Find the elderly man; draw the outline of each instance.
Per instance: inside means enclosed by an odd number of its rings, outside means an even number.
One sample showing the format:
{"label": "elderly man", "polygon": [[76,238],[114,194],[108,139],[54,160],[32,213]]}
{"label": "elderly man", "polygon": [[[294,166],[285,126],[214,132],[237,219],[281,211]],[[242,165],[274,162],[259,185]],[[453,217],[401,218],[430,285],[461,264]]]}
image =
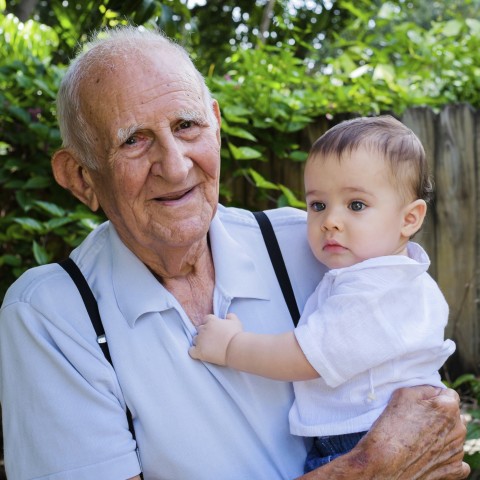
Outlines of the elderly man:
{"label": "elderly man", "polygon": [[[287,416],[292,399],[291,385],[191,360],[188,354],[197,327],[211,311],[223,317],[230,311],[250,320],[244,328],[257,332],[283,332],[293,327],[256,222],[250,212],[218,206],[220,131],[220,111],[185,51],[158,34],[127,28],[114,31],[94,42],[72,63],[63,81],[58,98],[59,119],[64,145],[51,160],[56,180],[92,209],[102,208],[109,220],[98,228],[71,254],[97,298],[114,368],[101,351],[78,290],[62,268],[55,264],[28,270],[10,289],[3,303],[0,320],[1,401],[3,406],[6,468],[10,480],[33,478],[79,480],[96,478],[122,480],[143,474],[145,479],[252,480],[292,479],[301,475],[305,452],[304,440],[289,434]],[[458,399],[453,392],[423,387],[398,392],[374,428],[352,452],[305,476],[304,479],[459,479],[467,476],[469,468],[461,462],[465,430],[458,413]],[[310,255],[306,242],[304,213],[293,209],[278,209],[269,213],[285,257],[298,304],[301,308],[325,270]],[[124,409],[131,410],[136,441],[130,432]]]}

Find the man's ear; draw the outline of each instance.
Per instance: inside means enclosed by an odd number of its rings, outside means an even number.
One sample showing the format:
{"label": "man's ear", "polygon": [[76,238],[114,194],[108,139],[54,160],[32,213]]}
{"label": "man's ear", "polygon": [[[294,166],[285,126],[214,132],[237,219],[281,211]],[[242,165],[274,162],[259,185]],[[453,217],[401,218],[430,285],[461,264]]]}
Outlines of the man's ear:
{"label": "man's ear", "polygon": [[99,203],[93,187],[93,182],[89,171],[83,166],[79,162],[71,152],[67,149],[61,149],[53,155],[51,163],[54,177],[58,184],[71,192],[78,199],[93,211],[99,210]]}
{"label": "man's ear", "polygon": [[427,206],[425,201],[421,199],[417,199],[405,207],[403,225],[401,233],[406,237],[410,238],[417,232],[419,231],[422,225],[426,215],[427,210]]}

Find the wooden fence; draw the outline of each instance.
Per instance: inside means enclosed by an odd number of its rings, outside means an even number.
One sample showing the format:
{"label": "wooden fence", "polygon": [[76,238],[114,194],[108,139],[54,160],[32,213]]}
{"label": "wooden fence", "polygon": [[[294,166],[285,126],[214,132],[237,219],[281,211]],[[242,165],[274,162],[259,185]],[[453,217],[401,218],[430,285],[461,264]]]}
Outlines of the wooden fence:
{"label": "wooden fence", "polygon": [[[438,114],[428,108],[418,108],[407,110],[400,120],[416,133],[424,145],[435,183],[435,200],[429,211],[424,229],[414,238],[425,247],[431,259],[430,273],[438,282],[450,307],[450,315],[447,336],[454,339],[457,345],[457,353],[448,363],[447,373],[454,377],[464,372],[480,373],[480,319],[478,295],[479,283],[480,247],[480,210],[478,206],[480,187],[479,175],[480,153],[480,122],[480,115],[468,105],[448,105]],[[291,162],[280,162],[273,159],[268,163],[261,166],[261,171],[269,180],[284,184],[296,192],[303,192],[303,164]],[[302,133],[302,141],[306,147],[331,126],[322,118],[318,123]],[[246,205],[252,207],[252,188],[243,184],[235,189],[237,198],[241,190]]]}

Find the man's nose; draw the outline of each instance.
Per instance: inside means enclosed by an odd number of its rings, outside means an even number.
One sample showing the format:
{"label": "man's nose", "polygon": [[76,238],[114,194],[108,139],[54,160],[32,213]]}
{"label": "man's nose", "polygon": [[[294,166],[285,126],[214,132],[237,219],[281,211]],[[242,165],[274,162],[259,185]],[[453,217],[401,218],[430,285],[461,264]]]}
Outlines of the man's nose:
{"label": "man's nose", "polygon": [[187,156],[185,150],[176,139],[172,139],[161,144],[155,153],[155,156],[152,162],[151,171],[153,175],[160,176],[165,180],[171,183],[180,183],[185,180],[193,164],[192,160]]}

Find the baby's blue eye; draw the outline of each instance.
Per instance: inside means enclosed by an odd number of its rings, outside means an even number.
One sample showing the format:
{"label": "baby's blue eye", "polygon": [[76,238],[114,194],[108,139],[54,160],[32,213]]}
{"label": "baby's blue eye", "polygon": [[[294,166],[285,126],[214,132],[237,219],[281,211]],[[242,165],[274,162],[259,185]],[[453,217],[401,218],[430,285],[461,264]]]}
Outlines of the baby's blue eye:
{"label": "baby's blue eye", "polygon": [[315,202],[311,203],[311,209],[317,212],[323,211],[325,208],[325,204],[321,202]]}
{"label": "baby's blue eye", "polygon": [[350,209],[353,211],[359,211],[363,210],[366,206],[363,202],[359,201],[352,201],[350,205]]}

